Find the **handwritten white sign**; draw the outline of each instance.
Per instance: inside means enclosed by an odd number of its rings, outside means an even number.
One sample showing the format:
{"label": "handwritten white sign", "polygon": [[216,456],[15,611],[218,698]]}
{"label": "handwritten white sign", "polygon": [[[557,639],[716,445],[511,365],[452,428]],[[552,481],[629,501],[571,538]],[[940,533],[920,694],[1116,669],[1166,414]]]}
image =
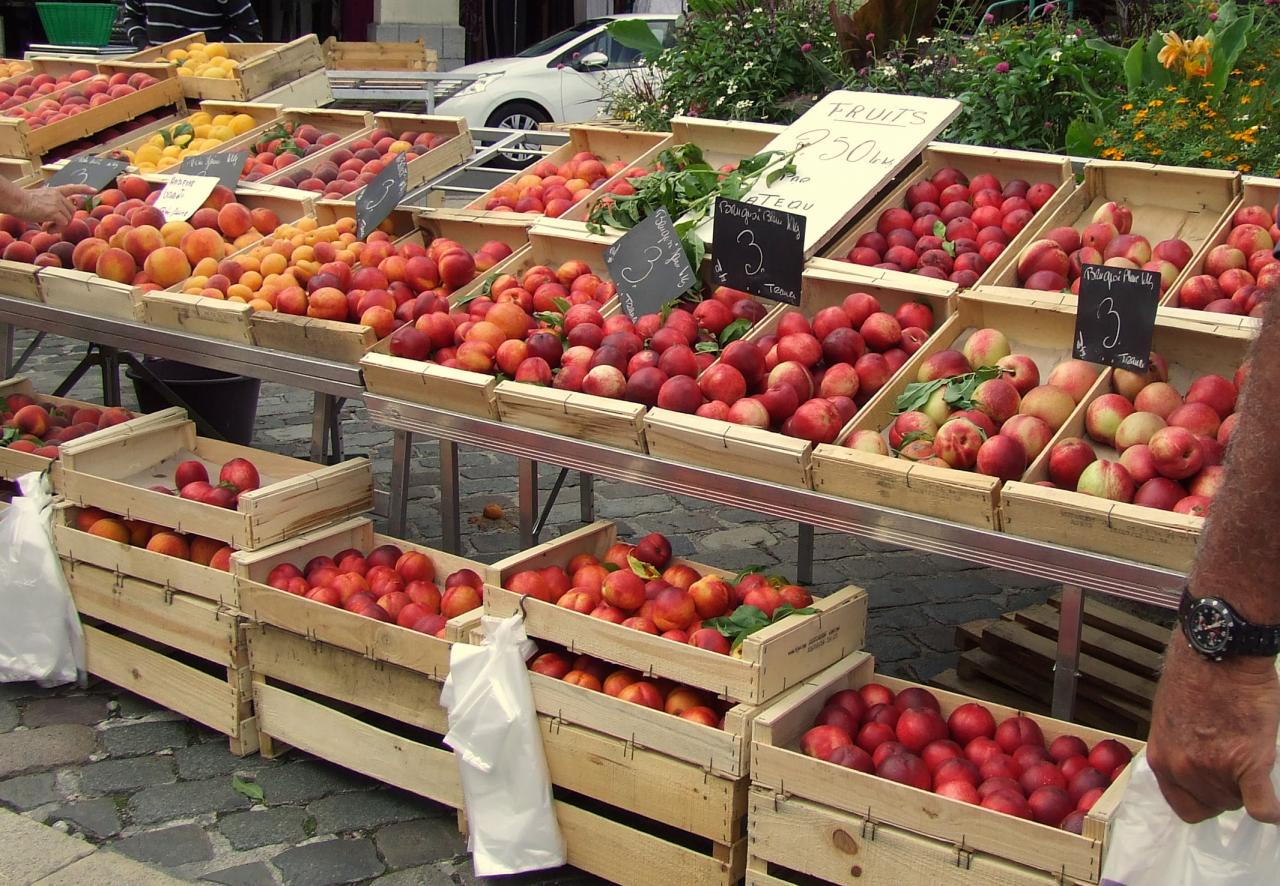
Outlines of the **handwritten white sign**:
{"label": "handwritten white sign", "polygon": [[199,209],[219,183],[217,176],[200,176],[179,174],[170,175],[168,181],[161,191],[154,204],[167,221],[186,221]]}
{"label": "handwritten white sign", "polygon": [[[956,100],[846,91],[831,92],[772,141],[764,150],[798,151],[795,158],[796,174],[782,177],[771,185],[762,177],[742,201],[806,216],[805,255],[811,255],[827,236],[847,223],[959,113],[963,106]],[[712,237],[712,221],[700,226],[699,233],[708,242]]]}

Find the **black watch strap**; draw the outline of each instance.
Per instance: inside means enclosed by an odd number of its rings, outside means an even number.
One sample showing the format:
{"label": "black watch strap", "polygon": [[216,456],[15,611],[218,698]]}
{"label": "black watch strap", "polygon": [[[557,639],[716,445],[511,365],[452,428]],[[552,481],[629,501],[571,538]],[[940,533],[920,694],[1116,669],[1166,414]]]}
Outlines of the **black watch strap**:
{"label": "black watch strap", "polygon": [[[1246,656],[1272,657],[1280,655],[1280,624],[1261,625],[1248,622],[1230,604],[1218,599],[1217,604],[1226,609],[1230,614],[1233,621],[1230,642],[1219,657]],[[1185,631],[1190,613],[1200,599],[1191,595],[1189,588],[1184,587],[1179,606],[1179,620]]]}

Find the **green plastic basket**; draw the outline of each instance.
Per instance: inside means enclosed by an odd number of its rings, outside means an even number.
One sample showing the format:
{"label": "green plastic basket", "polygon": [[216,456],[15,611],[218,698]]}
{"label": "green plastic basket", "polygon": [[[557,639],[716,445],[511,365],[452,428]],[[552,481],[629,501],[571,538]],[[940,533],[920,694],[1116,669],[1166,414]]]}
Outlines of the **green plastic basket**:
{"label": "green plastic basket", "polygon": [[116,5],[111,3],[37,2],[36,6],[49,43],[59,45],[102,47],[108,45],[117,10]]}

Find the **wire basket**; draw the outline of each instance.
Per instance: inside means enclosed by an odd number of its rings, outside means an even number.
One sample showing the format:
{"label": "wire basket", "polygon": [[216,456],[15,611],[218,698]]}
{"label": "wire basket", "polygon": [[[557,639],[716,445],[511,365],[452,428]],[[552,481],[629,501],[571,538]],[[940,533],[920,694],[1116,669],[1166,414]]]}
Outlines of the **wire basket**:
{"label": "wire basket", "polygon": [[109,44],[113,24],[117,13],[117,6],[111,3],[37,2],[36,7],[50,44],[93,47],[103,47]]}

